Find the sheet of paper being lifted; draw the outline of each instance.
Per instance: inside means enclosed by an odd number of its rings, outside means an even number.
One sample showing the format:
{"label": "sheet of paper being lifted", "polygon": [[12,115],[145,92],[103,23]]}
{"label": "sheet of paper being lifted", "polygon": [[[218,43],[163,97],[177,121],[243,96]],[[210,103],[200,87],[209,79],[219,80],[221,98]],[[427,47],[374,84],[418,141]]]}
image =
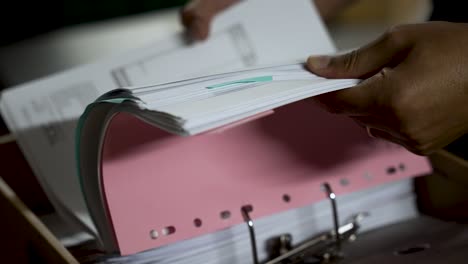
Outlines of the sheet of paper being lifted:
{"label": "sheet of paper being lifted", "polygon": [[210,38],[205,42],[188,45],[182,33],[175,32],[173,37],[123,55],[80,67],[8,89],[1,95],[1,113],[47,194],[56,209],[61,215],[95,233],[95,229],[87,209],[81,192],[75,164],[75,129],[78,118],[88,104],[107,91],[120,87],[138,87],[245,68],[278,63],[289,63],[303,61],[309,55],[335,52],[334,47],[313,5],[310,0],[285,1],[281,0],[253,0],[243,1],[215,19]]}

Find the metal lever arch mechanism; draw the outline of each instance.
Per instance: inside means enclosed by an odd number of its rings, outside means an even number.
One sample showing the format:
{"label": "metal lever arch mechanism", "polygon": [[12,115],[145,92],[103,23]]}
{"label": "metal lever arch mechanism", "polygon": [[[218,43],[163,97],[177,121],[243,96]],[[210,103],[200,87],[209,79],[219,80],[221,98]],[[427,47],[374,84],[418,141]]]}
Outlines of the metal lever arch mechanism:
{"label": "metal lever arch mechanism", "polygon": [[332,212],[333,218],[334,236],[335,242],[335,254],[340,255],[341,253],[341,239],[339,231],[339,224],[338,213],[336,203],[336,196],[331,187],[328,183],[323,183],[322,187],[327,194],[328,197],[331,203]]}
{"label": "metal lever arch mechanism", "polygon": [[326,193],[331,205],[333,220],[333,229],[327,232],[321,233],[293,247],[292,244],[292,236],[289,234],[284,234],[277,237],[269,242],[275,246],[272,246],[274,252],[270,252],[270,260],[264,264],[288,264],[301,263],[312,264],[329,263],[332,261],[343,257],[342,250],[343,243],[350,241],[354,241],[360,226],[359,223],[368,213],[359,213],[352,216],[352,218],[340,227],[336,202],[336,196],[329,183],[322,184],[323,189]]}
{"label": "metal lever arch mechanism", "polygon": [[[264,264],[287,264],[302,263],[313,264],[328,263],[333,260],[339,259],[343,257],[342,246],[344,242],[351,242],[355,240],[358,231],[360,227],[359,223],[364,217],[368,216],[368,213],[359,213],[352,216],[350,220],[340,226],[336,201],[336,196],[331,187],[328,183],[324,183],[322,187],[330,201],[331,205],[333,220],[333,226],[332,230],[317,235],[301,243],[294,247],[292,245],[292,236],[289,234],[284,234],[269,240],[270,246],[270,258]],[[251,205],[241,206],[241,212],[249,230],[252,253],[252,259],[254,264],[259,264],[256,240],[253,220],[251,218],[249,213],[253,210]]]}
{"label": "metal lever arch mechanism", "polygon": [[252,220],[250,217],[249,213],[253,210],[252,206],[248,205],[241,207],[242,216],[243,214],[244,219],[248,226],[251,244],[252,252],[253,264],[259,264],[257,252],[256,240],[255,235],[254,225]]}

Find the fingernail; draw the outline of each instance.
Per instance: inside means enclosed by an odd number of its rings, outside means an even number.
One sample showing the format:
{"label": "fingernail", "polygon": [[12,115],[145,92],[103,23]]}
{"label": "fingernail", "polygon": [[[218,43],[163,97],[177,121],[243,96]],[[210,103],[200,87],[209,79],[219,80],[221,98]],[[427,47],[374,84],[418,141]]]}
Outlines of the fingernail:
{"label": "fingernail", "polygon": [[314,69],[323,69],[328,67],[330,63],[331,59],[331,57],[329,56],[310,56],[307,61],[308,65]]}
{"label": "fingernail", "polygon": [[377,138],[373,135],[372,131],[373,129],[367,126],[366,125],[366,130],[369,137],[373,138]]}

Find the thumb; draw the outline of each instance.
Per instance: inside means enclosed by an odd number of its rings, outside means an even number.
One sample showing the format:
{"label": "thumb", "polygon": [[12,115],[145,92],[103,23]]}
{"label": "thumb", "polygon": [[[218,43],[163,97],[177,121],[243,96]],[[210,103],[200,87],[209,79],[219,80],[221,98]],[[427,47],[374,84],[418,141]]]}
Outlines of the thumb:
{"label": "thumb", "polygon": [[391,33],[387,33],[378,39],[365,46],[342,55],[330,56],[310,56],[307,61],[307,68],[312,72],[320,76],[328,78],[366,78],[371,76],[378,72],[384,67],[388,67],[395,63],[398,63],[397,59],[402,58],[401,53],[406,50],[407,44],[403,41],[394,41]]}

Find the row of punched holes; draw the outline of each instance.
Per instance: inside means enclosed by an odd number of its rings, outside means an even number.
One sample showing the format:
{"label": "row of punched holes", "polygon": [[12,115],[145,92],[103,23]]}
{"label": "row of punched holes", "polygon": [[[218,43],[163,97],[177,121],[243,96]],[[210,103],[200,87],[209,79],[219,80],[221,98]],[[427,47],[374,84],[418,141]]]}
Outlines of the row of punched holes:
{"label": "row of punched holes", "polygon": [[[398,170],[403,171],[405,170],[405,164],[401,163],[397,166],[391,166],[386,169],[386,174],[391,175],[396,174]],[[175,233],[177,229],[173,226],[167,226],[160,231],[163,236],[167,236]],[[220,218],[223,220],[229,219],[232,213],[228,210],[220,212]],[[194,218],[193,223],[196,228],[200,228],[202,225],[202,220],[199,218]],[[159,236],[159,232],[153,229],[150,232],[150,239],[157,239]],[[351,182],[346,178],[342,178],[340,181],[340,185],[344,186],[348,186]],[[291,198],[289,194],[285,194],[282,196],[282,200],[287,203],[291,202]],[[368,173],[367,173],[362,176],[368,181],[372,180],[372,176]]]}

